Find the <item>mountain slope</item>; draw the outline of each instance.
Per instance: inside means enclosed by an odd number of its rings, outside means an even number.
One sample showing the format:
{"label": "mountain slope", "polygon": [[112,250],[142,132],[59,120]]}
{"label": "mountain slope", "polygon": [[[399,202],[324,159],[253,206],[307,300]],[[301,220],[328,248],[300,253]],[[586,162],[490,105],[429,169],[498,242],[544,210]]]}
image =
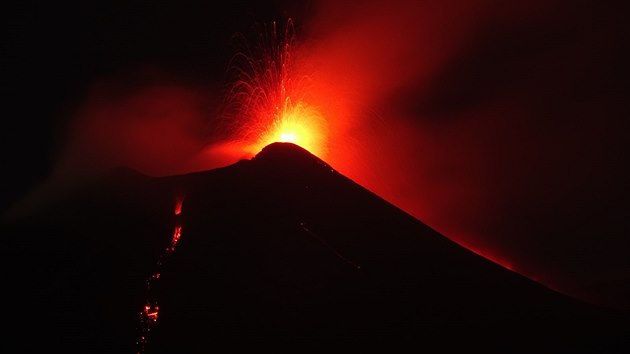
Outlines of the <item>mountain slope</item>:
{"label": "mountain slope", "polygon": [[[13,310],[9,317],[16,325],[6,345],[21,347],[34,332],[33,324],[46,318],[45,330],[37,334],[46,347],[56,346],[75,352],[131,352],[137,335],[138,313],[145,301],[145,280],[152,272],[176,225],[181,225],[181,238],[162,266],[154,290],[160,309],[158,322],[148,339],[147,353],[206,353],[222,343],[235,347],[250,345],[290,345],[301,350],[312,344],[349,344],[357,350],[384,344],[391,347],[438,348],[444,351],[468,349],[503,352],[625,352],[628,348],[628,316],[574,301],[468,251],[338,173],[308,152],[291,144],[271,144],[251,161],[243,161],[226,168],[157,180],[122,170],[37,215],[3,226],[7,246],[3,269],[15,269],[8,278]],[[181,215],[173,213],[174,195],[184,196]]]}

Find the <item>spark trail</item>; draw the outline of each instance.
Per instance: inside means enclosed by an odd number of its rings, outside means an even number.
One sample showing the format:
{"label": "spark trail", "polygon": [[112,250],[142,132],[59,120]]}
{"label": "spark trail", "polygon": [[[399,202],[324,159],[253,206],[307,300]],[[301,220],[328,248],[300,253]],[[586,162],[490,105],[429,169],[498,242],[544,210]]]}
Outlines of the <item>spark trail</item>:
{"label": "spark trail", "polygon": [[244,152],[254,155],[273,142],[290,142],[301,146],[321,158],[325,157],[327,150],[328,124],[316,106],[310,103],[310,76],[299,69],[295,55],[296,37],[292,20],[288,20],[284,30],[279,32],[276,22],[260,31],[254,48],[248,45],[244,36],[236,37],[241,39],[243,50],[234,56],[230,65],[230,72],[234,77],[234,83],[228,91],[225,117],[232,131],[237,137]]}

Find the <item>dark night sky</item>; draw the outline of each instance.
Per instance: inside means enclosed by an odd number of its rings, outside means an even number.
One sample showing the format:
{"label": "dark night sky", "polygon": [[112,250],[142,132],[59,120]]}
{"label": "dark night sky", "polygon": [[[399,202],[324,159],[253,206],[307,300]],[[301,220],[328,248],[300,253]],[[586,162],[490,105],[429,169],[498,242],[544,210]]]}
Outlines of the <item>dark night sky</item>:
{"label": "dark night sky", "polygon": [[[514,262],[516,268],[569,288],[625,280],[630,276],[627,203],[628,73],[624,51],[629,33],[621,6],[580,1],[529,2],[524,5],[479,0],[479,6],[463,6],[471,2],[438,3],[401,1],[399,5],[339,5],[328,1],[294,5],[271,2],[170,1],[159,4],[147,1],[68,2],[24,1],[3,8],[2,73],[3,90],[2,159],[3,178],[0,210],[4,210],[51,174],[64,144],[71,138],[71,116],[87,100],[94,83],[113,80],[122,88],[140,71],[155,71],[172,82],[215,94],[206,103],[208,111],[216,109],[226,79],[225,68],[234,51],[231,40],[233,33],[249,30],[254,23],[294,17],[299,33],[319,47],[333,47],[347,35],[361,56],[355,67],[345,55],[319,58],[338,62],[341,70],[374,72],[374,80],[354,80],[365,86],[365,97],[379,98],[361,109],[399,117],[391,135],[413,142],[394,146],[386,137],[373,138],[369,118],[353,137],[363,139],[386,156],[387,162],[375,157],[369,165],[396,172],[388,183],[395,186],[376,190],[396,199],[395,203],[414,215],[427,215],[428,224],[450,236],[488,247],[496,256],[527,254]],[[374,36],[374,40],[352,42],[364,30]],[[415,157],[421,151],[430,151],[435,161]],[[407,193],[410,186],[431,192]],[[425,209],[426,204],[436,205],[435,215]],[[461,230],[480,233],[466,239]],[[380,67],[377,60],[399,60]],[[424,198],[428,201],[417,208],[415,201]]]}

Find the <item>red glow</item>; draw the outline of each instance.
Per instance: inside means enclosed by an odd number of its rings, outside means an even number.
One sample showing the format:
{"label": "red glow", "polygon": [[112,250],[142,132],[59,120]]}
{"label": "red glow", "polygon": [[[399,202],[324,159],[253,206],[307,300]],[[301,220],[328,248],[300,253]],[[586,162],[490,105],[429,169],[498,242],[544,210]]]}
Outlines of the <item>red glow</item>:
{"label": "red glow", "polygon": [[[492,133],[511,129],[493,121],[494,110],[478,111],[475,117],[442,117],[445,123],[431,124],[432,117],[416,117],[399,108],[394,99],[411,85],[416,97],[423,98],[433,78],[460,49],[463,37],[478,24],[474,14],[482,12],[480,2],[466,2],[458,13],[444,11],[441,19],[423,2],[407,1],[376,4],[354,5],[323,1],[319,13],[324,14],[305,26],[307,37],[319,38],[308,46],[298,46],[290,22],[283,31],[274,26],[263,33],[256,52],[246,51],[235,58],[236,79],[228,98],[228,117],[210,142],[202,140],[203,123],[213,119],[196,109],[202,101],[198,92],[189,88],[151,83],[133,90],[127,95],[116,95],[120,85],[108,83],[95,86],[74,135],[86,140],[78,143],[77,156],[84,158],[84,147],[90,147],[89,161],[101,161],[92,158],[93,154],[128,165],[152,175],[185,173],[222,167],[254,155],[267,145],[276,141],[296,143],[324,160],[341,173],[457,242],[505,265],[514,254],[505,253],[502,237],[487,238],[487,225],[500,223],[497,211],[506,198],[519,196],[499,193],[495,185],[501,186],[495,166],[508,163],[490,149],[494,146],[511,146]],[[181,226],[177,226],[167,251],[172,253],[181,236]],[[182,200],[178,199],[174,207],[175,216],[182,214]],[[522,112],[510,112],[515,121],[527,115]],[[519,271],[522,264],[511,261]],[[517,175],[508,177],[519,180]]]}
{"label": "red glow", "polygon": [[[128,84],[113,81],[96,83],[91,90],[88,100],[77,114],[72,134],[72,139],[63,158],[61,168],[101,169],[121,165],[129,166],[151,175],[161,175],[170,174],[203,148],[205,141],[201,140],[205,118],[198,108],[205,99],[192,88],[162,83],[151,75],[142,76],[139,80],[146,80],[149,84],[130,89]],[[63,173],[76,172],[71,170]],[[127,94],[121,95],[121,90]]]}
{"label": "red glow", "polygon": [[179,241],[181,237],[181,233],[182,227],[180,226],[176,226],[174,231],[172,240],[171,241],[171,248],[170,246],[171,251],[174,250],[175,247]]}
{"label": "red glow", "polygon": [[182,211],[183,198],[181,197],[177,197],[176,200],[175,204],[174,213],[176,215],[180,215]]}
{"label": "red glow", "polygon": [[[75,147],[77,157],[101,162],[85,154],[86,147],[149,174],[176,174],[223,167],[256,154],[267,144],[277,141],[294,142],[315,154],[344,175],[476,253],[527,275],[538,274],[547,286],[581,273],[591,274],[580,257],[589,253],[585,249],[563,252],[549,241],[557,234],[581,233],[579,220],[595,220],[591,224],[606,224],[607,217],[591,213],[614,208],[600,203],[609,196],[606,187],[582,194],[596,185],[620,186],[605,179],[616,171],[615,159],[604,159],[607,148],[599,142],[610,141],[611,150],[621,137],[607,132],[628,131],[619,125],[607,126],[606,112],[599,106],[570,99],[547,104],[557,92],[576,92],[572,84],[584,76],[584,51],[592,47],[579,32],[566,43],[566,51],[543,41],[572,33],[575,29],[553,22],[553,1],[506,2],[479,0],[458,3],[410,0],[354,2],[317,0],[309,21],[301,24],[300,43],[296,43],[291,24],[283,31],[273,26],[261,32],[259,45],[235,58],[235,83],[228,94],[228,119],[219,119],[215,130],[205,131],[201,128],[217,121],[214,112],[200,111],[200,96],[220,100],[222,94],[168,85],[140,85],[122,96],[118,93],[129,84],[95,87],[75,136],[88,142]],[[583,23],[578,12],[565,14],[576,24]],[[600,236],[612,245],[623,244],[609,236]],[[592,166],[603,166],[604,172],[598,178]],[[557,116],[570,117],[570,130]],[[532,54],[515,61],[520,52]],[[181,214],[181,204],[175,206],[175,215]],[[182,230],[174,230],[175,244]]]}

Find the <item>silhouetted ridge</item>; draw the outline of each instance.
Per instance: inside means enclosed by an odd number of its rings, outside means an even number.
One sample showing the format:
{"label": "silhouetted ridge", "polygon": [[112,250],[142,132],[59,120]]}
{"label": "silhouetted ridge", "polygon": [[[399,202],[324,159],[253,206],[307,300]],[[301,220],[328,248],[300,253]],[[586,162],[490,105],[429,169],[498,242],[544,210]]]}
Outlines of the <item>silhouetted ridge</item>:
{"label": "silhouetted ridge", "polygon": [[[592,353],[628,353],[627,317],[583,304],[551,290],[467,250],[337,172],[320,159],[294,144],[277,143],[267,146],[254,158],[220,169],[172,177],[152,178],[127,171],[115,172],[82,192],[19,222],[2,226],[4,257],[0,257],[0,267],[11,270],[4,280],[8,298],[5,321],[11,324],[2,343],[8,353],[58,348],[67,353],[133,353],[139,312],[145,304],[145,283],[161,253],[172,241],[174,226],[181,226],[181,239],[160,272],[160,280],[153,291],[159,304],[159,319],[147,343],[147,353],[206,353],[216,347],[293,345],[300,348],[313,344],[329,345],[342,342],[360,352],[385,344],[389,350],[515,352]],[[174,215],[177,195],[184,197],[180,215]]]}
{"label": "silhouetted ridge", "polygon": [[273,173],[280,173],[289,174],[295,178],[302,178],[307,175],[313,173],[320,174],[322,170],[328,172],[333,171],[332,167],[305,149],[297,145],[290,143],[284,143],[276,142],[267,146],[251,160],[251,163],[259,168],[268,169],[278,169]]}
{"label": "silhouetted ridge", "polygon": [[254,158],[254,160],[282,160],[287,162],[294,161],[303,161],[310,158],[322,161],[305,149],[296,144],[283,142],[275,142],[264,147]]}

